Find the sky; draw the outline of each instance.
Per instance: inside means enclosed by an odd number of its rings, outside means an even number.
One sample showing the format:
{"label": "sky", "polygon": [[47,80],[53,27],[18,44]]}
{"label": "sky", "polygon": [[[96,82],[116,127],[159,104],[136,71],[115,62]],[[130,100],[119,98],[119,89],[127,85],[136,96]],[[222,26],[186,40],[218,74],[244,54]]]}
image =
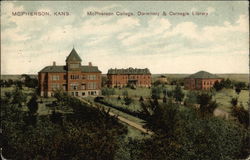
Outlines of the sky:
{"label": "sky", "polygon": [[[149,68],[152,74],[167,73],[194,73],[198,71],[203,70],[213,73],[249,73],[249,32],[248,1],[208,1],[172,2],[168,1],[162,2],[139,1],[135,2],[120,2],[116,1],[104,2],[98,1],[94,2],[82,1],[47,1],[31,2],[27,1],[7,2],[1,1],[1,74],[35,74],[46,66],[51,65],[55,61],[57,65],[65,65],[65,60],[68,55],[74,46],[79,55],[82,59],[82,65],[86,65],[90,62],[101,70],[105,74],[111,68]],[[26,15],[18,16],[12,14],[16,12],[46,12],[50,15],[42,16],[30,16]],[[87,15],[89,11],[94,12],[105,12],[113,13],[113,15]],[[159,15],[139,15],[138,12],[149,13],[159,13]],[[133,13],[133,16],[123,15],[115,15],[118,13]],[[66,15],[54,15],[59,12],[64,12]],[[202,13],[205,15],[192,15],[192,13]],[[183,13],[190,13],[184,16]]]}

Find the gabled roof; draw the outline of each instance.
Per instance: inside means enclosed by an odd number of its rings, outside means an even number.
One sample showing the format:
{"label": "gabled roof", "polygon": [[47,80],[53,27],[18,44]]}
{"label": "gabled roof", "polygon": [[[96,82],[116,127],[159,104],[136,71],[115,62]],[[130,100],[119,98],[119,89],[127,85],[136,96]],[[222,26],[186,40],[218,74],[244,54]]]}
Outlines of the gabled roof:
{"label": "gabled roof", "polygon": [[66,66],[47,66],[43,68],[40,72],[66,72]]}
{"label": "gabled roof", "polygon": [[204,71],[200,71],[196,73],[191,75],[188,77],[186,78],[197,78],[212,79],[217,79],[221,78],[217,76],[217,75],[209,73],[209,72]]}
{"label": "gabled roof", "polygon": [[107,74],[151,74],[148,68],[143,69],[139,69],[135,68],[136,69],[129,67],[131,68],[123,69],[109,69]]}
{"label": "gabled roof", "polygon": [[[49,72],[54,73],[60,73],[67,72],[66,67],[67,66],[48,66],[44,68],[39,72],[47,73],[45,72],[51,73]],[[98,68],[97,66],[81,66],[81,72],[88,73],[92,72],[97,73],[101,73],[101,72]]]}
{"label": "gabled roof", "polygon": [[71,61],[82,61],[80,57],[77,52],[76,52],[74,48],[73,48],[69,55],[66,59],[66,62]]}

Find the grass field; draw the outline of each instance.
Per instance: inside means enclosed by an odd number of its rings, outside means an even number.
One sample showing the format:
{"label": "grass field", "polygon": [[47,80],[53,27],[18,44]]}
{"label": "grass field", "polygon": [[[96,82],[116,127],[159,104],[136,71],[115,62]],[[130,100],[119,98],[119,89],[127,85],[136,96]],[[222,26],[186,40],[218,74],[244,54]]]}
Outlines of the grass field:
{"label": "grass field", "polygon": [[[124,88],[120,89],[115,89],[115,96],[106,98],[109,103],[123,107],[128,109],[132,111],[136,111],[140,110],[139,101],[138,101],[140,96],[143,96],[144,99],[147,98],[151,97],[151,89],[147,88],[141,88],[133,89],[127,88]],[[230,102],[233,97],[238,97],[239,106],[241,104],[247,109],[249,105],[249,91],[247,90],[242,90],[240,94],[238,96],[235,91],[236,90],[231,89],[224,89],[220,91],[215,93],[214,99],[216,100],[218,104],[218,108],[222,109],[228,112],[230,112],[231,108],[231,104]],[[118,101],[116,97],[120,95],[121,98],[123,98],[122,93],[126,90],[128,93],[129,97],[130,97],[134,99],[131,105],[128,106],[124,104],[122,100]],[[167,85],[166,86],[167,90],[173,90],[175,86]],[[183,90],[183,91],[186,95],[189,91],[187,90]]]}
{"label": "grass field", "polygon": [[235,92],[235,90],[231,89],[224,89],[216,93],[214,98],[217,102],[219,106],[219,108],[220,108],[226,111],[230,111],[231,106],[232,106],[230,102],[232,98],[237,97],[238,97],[238,104],[239,104],[243,103],[242,104],[246,110],[247,108],[248,110],[249,103],[248,105],[249,101],[249,91],[247,90],[242,90],[240,94],[238,96]]}

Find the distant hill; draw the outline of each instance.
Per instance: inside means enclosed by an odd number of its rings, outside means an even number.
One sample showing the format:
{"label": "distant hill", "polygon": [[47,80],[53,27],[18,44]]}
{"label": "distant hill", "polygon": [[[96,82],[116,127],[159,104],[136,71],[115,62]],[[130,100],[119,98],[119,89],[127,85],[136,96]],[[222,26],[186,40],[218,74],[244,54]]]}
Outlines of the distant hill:
{"label": "distant hill", "polygon": [[[249,83],[249,74],[237,74],[233,73],[231,74],[215,74],[218,76],[225,79],[228,78],[232,80],[245,82],[248,83]],[[170,79],[181,79],[189,76],[192,74],[153,74],[152,77],[155,78],[160,76],[163,75]]]}
{"label": "distant hill", "polygon": [[[1,79],[4,80],[12,79],[13,80],[20,80],[21,79],[21,75],[1,75]],[[39,76],[35,74],[26,74],[28,75],[32,78],[36,78]]]}

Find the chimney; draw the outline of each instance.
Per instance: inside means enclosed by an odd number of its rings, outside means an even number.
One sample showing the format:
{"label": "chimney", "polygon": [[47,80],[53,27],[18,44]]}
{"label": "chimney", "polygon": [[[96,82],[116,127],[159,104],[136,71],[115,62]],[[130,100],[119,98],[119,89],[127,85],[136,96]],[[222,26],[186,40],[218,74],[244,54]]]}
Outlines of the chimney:
{"label": "chimney", "polygon": [[93,63],[89,62],[89,66],[92,66],[92,64]]}
{"label": "chimney", "polygon": [[54,60],[53,62],[53,66],[56,66],[56,62]]}

